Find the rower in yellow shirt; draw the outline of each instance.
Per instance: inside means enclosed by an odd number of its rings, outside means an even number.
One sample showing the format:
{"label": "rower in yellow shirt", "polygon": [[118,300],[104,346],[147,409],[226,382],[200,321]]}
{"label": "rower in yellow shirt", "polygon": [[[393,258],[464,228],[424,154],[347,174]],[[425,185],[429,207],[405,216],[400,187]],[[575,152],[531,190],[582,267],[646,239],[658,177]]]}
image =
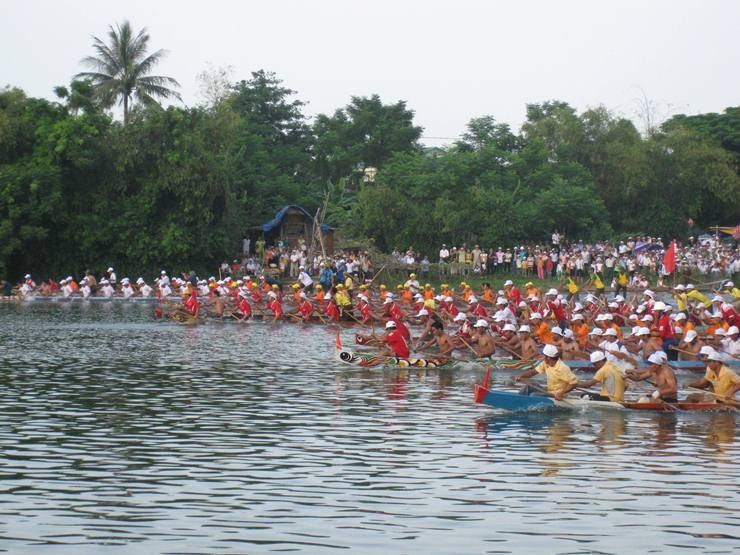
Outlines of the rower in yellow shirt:
{"label": "rower in yellow shirt", "polygon": [[619,367],[607,360],[604,351],[595,351],[590,354],[590,359],[596,371],[592,379],[578,384],[578,388],[589,388],[597,384],[601,384],[601,389],[598,395],[591,395],[591,399],[597,400],[621,402],[624,402],[625,379],[623,374]]}
{"label": "rower in yellow shirt", "polygon": [[[740,390],[740,377],[723,363],[721,354],[709,346],[704,346],[700,352],[700,356],[706,356],[707,362],[707,369],[703,378],[687,384],[687,387],[701,389],[706,389],[711,386],[715,397],[731,401],[735,398],[736,393]],[[687,399],[688,402],[697,402],[705,400],[703,394],[692,394]]]}
{"label": "rower in yellow shirt", "polygon": [[703,304],[705,308],[711,308],[712,304],[709,298],[697,290],[695,288],[693,284],[688,284],[685,289],[687,298],[694,300]]}
{"label": "rower in yellow shirt", "polygon": [[578,386],[579,380],[565,363],[560,360],[558,348],[548,343],[543,349],[544,360],[538,366],[523,373],[515,378],[517,382],[533,376],[537,374],[545,374],[547,379],[547,392],[559,401],[570,391]]}
{"label": "rower in yellow shirt", "polygon": [[740,299],[740,289],[734,285],[733,281],[726,281],[723,286],[723,292],[729,294],[736,300]]}

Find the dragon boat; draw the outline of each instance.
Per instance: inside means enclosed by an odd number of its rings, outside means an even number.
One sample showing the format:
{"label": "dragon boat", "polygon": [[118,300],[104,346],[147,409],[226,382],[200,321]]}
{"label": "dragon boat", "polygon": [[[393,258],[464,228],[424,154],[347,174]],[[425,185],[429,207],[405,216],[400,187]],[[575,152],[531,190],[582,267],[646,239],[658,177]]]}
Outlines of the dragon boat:
{"label": "dragon boat", "polygon": [[511,391],[490,389],[490,369],[486,373],[483,385],[476,384],[474,390],[474,402],[507,411],[548,410],[565,409],[569,410],[588,409],[624,410],[657,411],[665,412],[670,411],[736,411],[735,405],[716,402],[680,402],[676,403],[627,401],[623,402],[604,401],[585,398],[566,398],[562,400],[557,400],[550,396],[533,394],[526,395]]}
{"label": "dragon boat", "polygon": [[525,370],[534,366],[540,362],[539,360],[524,361],[505,358],[456,359],[447,357],[409,358],[381,355],[374,353],[340,350],[337,356],[342,363],[363,367],[385,366],[394,367],[445,368],[457,368],[465,365],[476,364],[491,365],[497,368],[516,370]]}

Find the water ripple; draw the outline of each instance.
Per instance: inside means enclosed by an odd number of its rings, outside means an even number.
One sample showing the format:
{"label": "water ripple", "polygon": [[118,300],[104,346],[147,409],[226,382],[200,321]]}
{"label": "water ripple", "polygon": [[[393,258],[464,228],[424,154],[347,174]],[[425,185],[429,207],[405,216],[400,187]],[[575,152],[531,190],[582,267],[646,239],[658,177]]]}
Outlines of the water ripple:
{"label": "water ripple", "polygon": [[[335,329],[256,323],[187,327],[154,321],[148,305],[0,305],[4,325],[0,331],[0,551],[82,553],[244,553],[294,551],[310,553],[353,550],[363,553],[671,553],[687,550],[698,553],[736,553],[740,532],[738,417],[733,414],[535,413],[506,415],[472,405],[471,388],[484,370],[357,370],[332,361]],[[345,343],[351,342],[351,330],[343,331]],[[511,376],[495,376],[500,384]]]}

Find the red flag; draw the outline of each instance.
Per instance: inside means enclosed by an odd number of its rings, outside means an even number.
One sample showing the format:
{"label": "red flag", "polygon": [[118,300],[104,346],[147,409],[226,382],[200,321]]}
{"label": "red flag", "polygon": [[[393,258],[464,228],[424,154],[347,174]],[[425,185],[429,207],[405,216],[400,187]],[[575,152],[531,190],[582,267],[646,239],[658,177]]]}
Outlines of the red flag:
{"label": "red flag", "polygon": [[335,344],[337,349],[340,350],[342,349],[342,345],[340,336],[340,332],[341,331],[337,330],[336,340]]}
{"label": "red flag", "polygon": [[664,256],[663,263],[666,272],[670,274],[674,272],[676,268],[676,244],[674,239],[666,252]]}

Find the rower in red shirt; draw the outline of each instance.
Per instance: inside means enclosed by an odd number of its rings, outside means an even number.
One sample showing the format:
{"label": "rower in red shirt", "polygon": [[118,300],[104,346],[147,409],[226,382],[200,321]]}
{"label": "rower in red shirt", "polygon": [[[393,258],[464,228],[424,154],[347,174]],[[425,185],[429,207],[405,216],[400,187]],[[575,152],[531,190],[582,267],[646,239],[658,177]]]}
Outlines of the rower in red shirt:
{"label": "rower in red shirt", "polygon": [[301,301],[297,309],[300,314],[303,321],[306,322],[311,320],[311,317],[314,311],[314,307],[311,303],[307,298],[305,293],[301,292],[299,297]]}
{"label": "rower in red shirt", "polygon": [[236,319],[241,321],[245,321],[252,316],[252,311],[251,306],[247,300],[247,293],[242,291],[239,295],[237,305],[237,312],[242,315]]}
{"label": "rower in red shirt", "polygon": [[671,348],[678,345],[678,340],[676,336],[674,327],[669,315],[666,310],[665,304],[661,301],[656,301],[653,307],[653,311],[657,318],[657,330],[663,340],[663,350],[668,356],[668,360],[677,360],[678,352]]}
{"label": "rower in red shirt", "polygon": [[392,355],[403,358],[408,358],[410,353],[408,345],[402,334],[398,329],[396,323],[392,319],[386,323],[386,333],[382,341],[389,347],[380,353],[386,356],[393,354]]}
{"label": "rower in red shirt", "polygon": [[506,297],[513,303],[513,306],[517,306],[521,301],[521,294],[519,290],[513,283],[511,280],[507,280],[504,284],[504,289]]}
{"label": "rower in red shirt", "polygon": [[274,316],[272,321],[282,320],[284,316],[282,305],[278,299],[276,294],[271,291],[268,294],[269,301],[268,306],[269,310],[271,310]]}

